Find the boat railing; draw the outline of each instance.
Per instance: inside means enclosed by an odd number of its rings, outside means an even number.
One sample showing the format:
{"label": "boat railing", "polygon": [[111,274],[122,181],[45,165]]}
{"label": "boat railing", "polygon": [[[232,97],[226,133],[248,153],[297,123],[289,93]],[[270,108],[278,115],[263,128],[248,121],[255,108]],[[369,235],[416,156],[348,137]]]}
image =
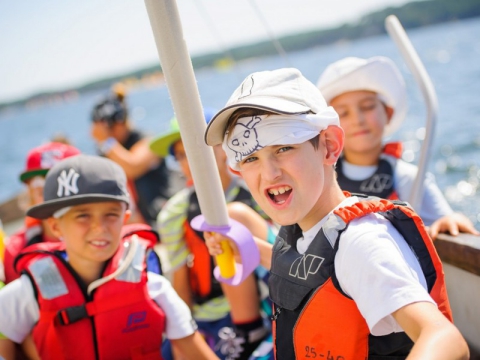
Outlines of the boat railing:
{"label": "boat railing", "polygon": [[453,236],[446,234],[440,234],[434,244],[441,259],[443,264],[449,299],[453,314],[454,322],[468,342],[471,349],[471,359],[480,359],[480,245],[480,237],[467,234],[461,234],[458,236]]}

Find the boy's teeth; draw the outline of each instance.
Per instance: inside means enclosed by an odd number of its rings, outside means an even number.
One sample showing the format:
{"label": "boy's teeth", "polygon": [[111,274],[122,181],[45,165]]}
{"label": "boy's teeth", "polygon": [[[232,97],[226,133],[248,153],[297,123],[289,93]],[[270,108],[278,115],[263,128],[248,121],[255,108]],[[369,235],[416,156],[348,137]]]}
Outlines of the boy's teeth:
{"label": "boy's teeth", "polygon": [[107,242],[105,241],[92,241],[93,244],[97,246],[102,246],[106,245]]}
{"label": "boy's teeth", "polygon": [[286,186],[284,187],[277,188],[273,189],[270,189],[268,190],[269,194],[276,195],[282,194],[292,189],[291,188],[291,187]]}

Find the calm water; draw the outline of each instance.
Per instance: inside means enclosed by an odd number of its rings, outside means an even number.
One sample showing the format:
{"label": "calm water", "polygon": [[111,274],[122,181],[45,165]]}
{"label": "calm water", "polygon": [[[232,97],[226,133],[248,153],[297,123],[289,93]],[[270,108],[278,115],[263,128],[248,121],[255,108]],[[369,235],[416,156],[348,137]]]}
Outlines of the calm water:
{"label": "calm water", "polygon": [[[434,83],[439,101],[439,115],[429,170],[435,174],[439,185],[454,209],[465,212],[478,225],[480,221],[479,190],[480,171],[480,60],[480,18],[408,31],[409,36]],[[0,203],[24,190],[17,177],[23,168],[25,157],[29,149],[46,141],[53,135],[59,132],[63,133],[84,153],[94,154],[94,144],[89,136],[89,120],[91,107],[104,92],[91,93],[70,101],[31,108],[15,109],[0,113],[0,162],[3,175],[0,179]],[[416,162],[420,143],[417,129],[424,127],[426,112],[422,96],[412,76],[404,64],[397,49],[387,35],[351,42],[345,42],[289,54],[289,64],[300,69],[305,76],[315,83],[323,69],[330,63],[346,56],[368,57],[382,55],[392,58],[399,66],[406,80],[409,93],[409,114],[400,131],[395,134],[393,139],[404,141],[407,149],[405,153],[406,160]],[[229,71],[209,69],[196,72],[200,94],[204,105],[220,108],[243,78],[251,72],[289,66],[283,58],[276,56],[240,63]],[[158,86],[131,91],[128,99],[132,112],[133,121],[137,127],[153,135],[166,130],[173,113],[166,86]]]}

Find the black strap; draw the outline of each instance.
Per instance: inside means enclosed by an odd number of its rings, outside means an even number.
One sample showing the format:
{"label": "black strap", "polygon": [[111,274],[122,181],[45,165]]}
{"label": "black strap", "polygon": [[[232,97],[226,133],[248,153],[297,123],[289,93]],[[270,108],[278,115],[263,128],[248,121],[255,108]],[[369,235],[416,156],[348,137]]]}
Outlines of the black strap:
{"label": "black strap", "polygon": [[65,326],[76,322],[85,318],[89,317],[87,310],[84,304],[79,306],[74,306],[60,310],[57,314],[57,318],[60,324]]}

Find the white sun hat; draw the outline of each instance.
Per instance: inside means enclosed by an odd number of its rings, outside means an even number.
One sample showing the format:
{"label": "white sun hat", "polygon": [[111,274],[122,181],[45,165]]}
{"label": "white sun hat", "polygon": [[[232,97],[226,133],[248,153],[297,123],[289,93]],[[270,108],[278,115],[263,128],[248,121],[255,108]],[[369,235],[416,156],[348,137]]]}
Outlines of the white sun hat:
{"label": "white sun hat", "polygon": [[365,90],[377,93],[384,104],[394,109],[393,115],[389,123],[385,128],[384,136],[388,136],[394,133],[399,128],[407,113],[407,99],[405,82],[400,72],[392,60],[386,57],[381,56],[377,56],[367,59],[352,57],[348,57],[333,63],[328,66],[321,75],[317,83],[317,85],[328,104],[334,98],[344,93],[352,91]]}
{"label": "white sun hat", "polygon": [[269,111],[274,113],[288,115],[312,113],[317,114],[325,113],[328,107],[322,95],[315,85],[304,77],[298,69],[290,68],[284,68],[271,71],[263,71],[250,74],[234,92],[226,104],[212,119],[208,125],[205,134],[205,142],[209,145],[221,144],[224,140],[225,130],[228,120],[235,111],[240,108],[252,108]]}

